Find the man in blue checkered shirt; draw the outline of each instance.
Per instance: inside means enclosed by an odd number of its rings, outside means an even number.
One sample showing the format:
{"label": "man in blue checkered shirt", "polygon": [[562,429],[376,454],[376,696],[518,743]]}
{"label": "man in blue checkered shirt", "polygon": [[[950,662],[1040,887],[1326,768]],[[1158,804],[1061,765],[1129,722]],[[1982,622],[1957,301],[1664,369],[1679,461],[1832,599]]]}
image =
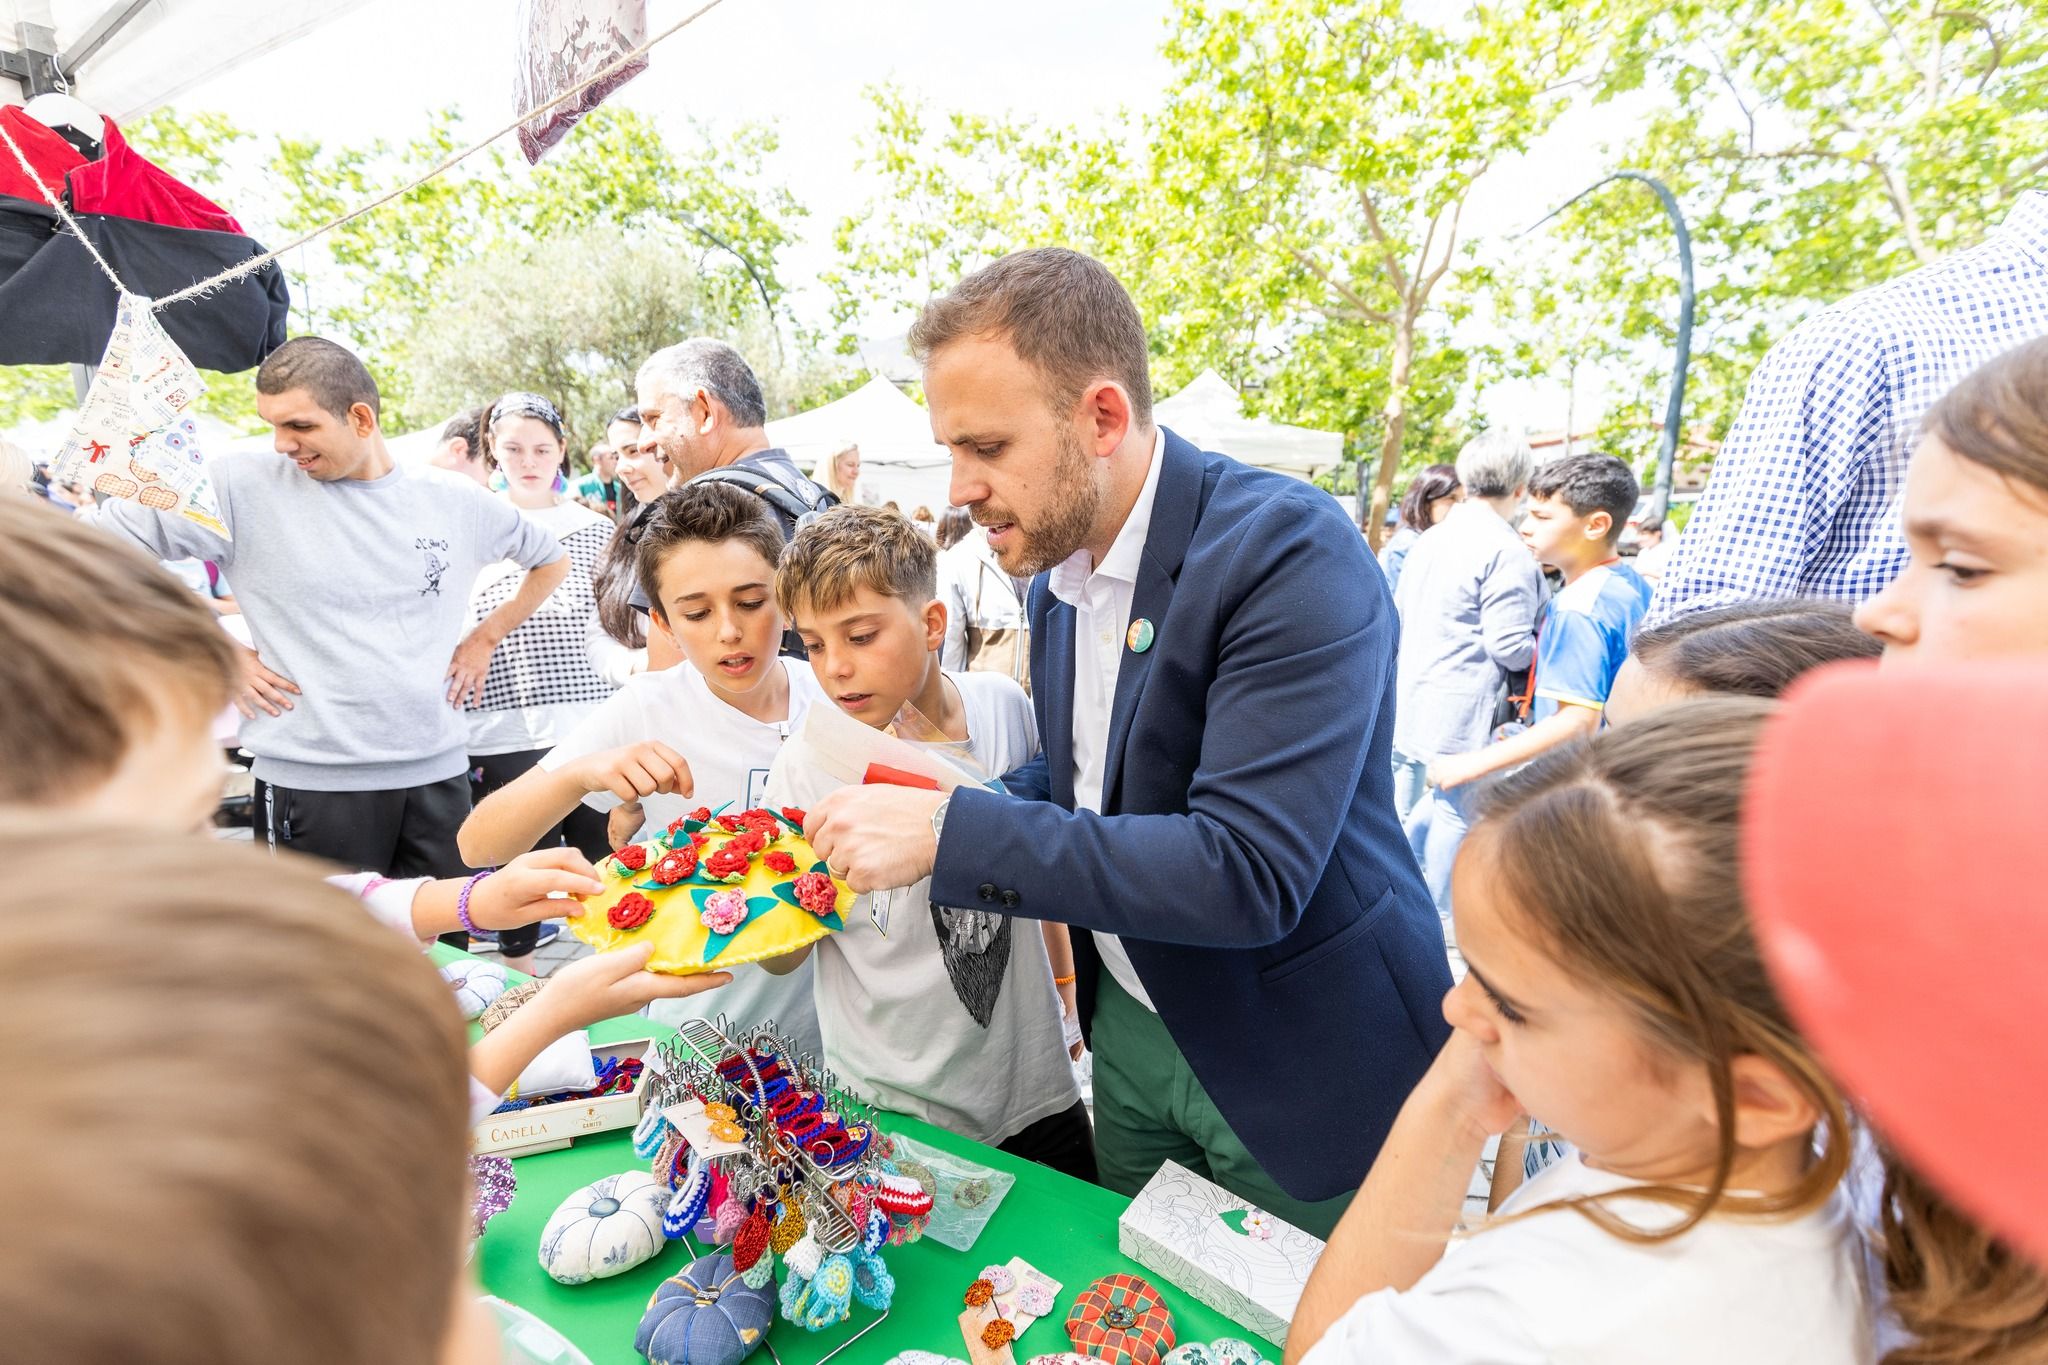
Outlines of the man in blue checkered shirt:
{"label": "man in blue checkered shirt", "polygon": [[1775,345],[1755,372],[1701,502],[1656,594],[1647,625],[1706,608],[1759,598],[1814,596],[1859,602],[1886,587],[1907,559],[1897,506],[1922,416],[1951,386],[1986,360],[2048,331],[2048,191],[2023,193],[2000,227],[1979,245],[1852,297],[1808,320]]}

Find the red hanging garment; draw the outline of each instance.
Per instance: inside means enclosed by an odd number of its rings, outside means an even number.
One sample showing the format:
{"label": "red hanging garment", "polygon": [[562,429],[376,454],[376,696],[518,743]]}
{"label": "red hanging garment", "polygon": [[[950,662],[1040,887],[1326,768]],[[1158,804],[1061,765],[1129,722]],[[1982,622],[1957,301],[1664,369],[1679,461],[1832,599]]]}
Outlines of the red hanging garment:
{"label": "red hanging garment", "polygon": [[[85,159],[77,149],[51,128],[27,114],[21,105],[0,106],[0,123],[23,152],[36,174],[52,194],[63,195],[67,173],[85,164]],[[4,143],[0,143],[0,194],[31,200],[39,204],[47,202],[44,191],[36,186]]]}
{"label": "red hanging garment", "polygon": [[242,227],[226,210],[155,165],[128,144],[112,118],[105,119],[105,141],[99,159],[77,165],[70,173],[71,209],[78,213],[94,213],[139,220],[173,227],[242,234]]}

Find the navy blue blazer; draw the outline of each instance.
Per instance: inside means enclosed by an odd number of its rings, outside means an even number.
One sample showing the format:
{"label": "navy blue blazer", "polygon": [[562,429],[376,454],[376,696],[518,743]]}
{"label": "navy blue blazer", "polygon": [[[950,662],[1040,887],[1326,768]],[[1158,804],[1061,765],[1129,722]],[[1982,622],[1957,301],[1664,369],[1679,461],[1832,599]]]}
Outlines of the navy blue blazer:
{"label": "navy blue blazer", "polygon": [[[1440,925],[1394,810],[1390,759],[1398,621],[1382,573],[1339,505],[1317,488],[1197,448],[1169,431],[1132,609],[1156,628],[1149,652],[1124,651],[1117,678],[1100,814],[1074,810],[1072,730],[1075,613],[1038,578],[1030,593],[1031,665],[1042,755],[1005,778],[1012,797],[962,788],[951,801],[933,876],[932,899],[1118,934],[1161,1017],[1208,1094],[1260,1165],[1292,1197],[1317,1201],[1357,1189],[1408,1094],[1448,1035],[1440,1004],[1451,983]],[[1102,970],[1089,935],[1074,934],[1084,1021]]]}

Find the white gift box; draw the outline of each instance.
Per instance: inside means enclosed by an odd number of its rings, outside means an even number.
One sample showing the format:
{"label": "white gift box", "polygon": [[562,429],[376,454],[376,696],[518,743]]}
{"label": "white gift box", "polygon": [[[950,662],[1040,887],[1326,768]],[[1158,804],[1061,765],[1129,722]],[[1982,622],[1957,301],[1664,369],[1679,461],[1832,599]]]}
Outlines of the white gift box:
{"label": "white gift box", "polygon": [[1170,1284],[1278,1346],[1285,1346],[1288,1328],[1308,1277],[1326,1244],[1171,1161],[1163,1164],[1119,1219],[1119,1249]]}
{"label": "white gift box", "polygon": [[[490,1115],[475,1126],[472,1150],[478,1154],[497,1154],[514,1157],[569,1147],[575,1137],[637,1125],[643,1113],[643,1095],[653,1077],[644,1070],[633,1091],[593,1099],[540,1101],[520,1110]],[[635,1057],[650,1063],[656,1055],[654,1039],[646,1038],[588,1046],[593,1065],[615,1058]],[[563,1041],[574,1043],[580,1034]]]}

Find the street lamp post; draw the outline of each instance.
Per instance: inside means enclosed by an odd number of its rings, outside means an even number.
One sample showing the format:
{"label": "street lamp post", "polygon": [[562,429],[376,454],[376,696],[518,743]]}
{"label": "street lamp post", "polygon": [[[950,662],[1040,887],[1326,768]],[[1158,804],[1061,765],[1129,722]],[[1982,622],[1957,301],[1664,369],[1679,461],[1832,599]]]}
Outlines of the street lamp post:
{"label": "street lamp post", "polygon": [[1614,173],[1577,194],[1518,236],[1529,234],[1591,193],[1617,180],[1633,180],[1648,186],[1658,197],[1674,227],[1678,245],[1680,269],[1680,300],[1674,370],[1660,443],[1654,489],[1662,508],[1668,513],[1675,471],[1675,458],[1681,432],[1682,412],[1695,310],[1695,288],[1691,239],[1688,226],[1675,196],[1663,182],[1643,172],[1625,170]]}

